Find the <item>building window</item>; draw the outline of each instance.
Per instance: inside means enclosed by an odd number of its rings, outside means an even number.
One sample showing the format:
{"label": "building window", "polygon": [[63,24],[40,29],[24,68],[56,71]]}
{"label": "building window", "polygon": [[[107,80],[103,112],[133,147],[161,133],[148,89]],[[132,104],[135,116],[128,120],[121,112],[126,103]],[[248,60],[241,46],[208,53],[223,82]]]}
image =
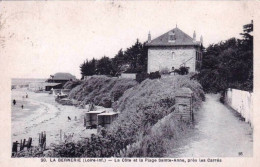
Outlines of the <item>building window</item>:
{"label": "building window", "polygon": [[175,41],[174,35],[170,35],[170,37],[169,41]]}
{"label": "building window", "polygon": [[176,56],[175,52],[172,51],[172,59],[175,60]]}
{"label": "building window", "polygon": [[174,32],[169,32],[169,42],[175,42],[176,39],[175,34]]}

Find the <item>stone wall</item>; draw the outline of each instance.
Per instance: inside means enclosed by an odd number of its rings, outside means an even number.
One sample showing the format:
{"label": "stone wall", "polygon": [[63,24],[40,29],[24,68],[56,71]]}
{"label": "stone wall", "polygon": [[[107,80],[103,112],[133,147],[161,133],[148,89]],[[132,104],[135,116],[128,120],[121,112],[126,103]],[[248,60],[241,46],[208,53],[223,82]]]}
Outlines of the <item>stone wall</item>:
{"label": "stone wall", "polygon": [[189,72],[195,72],[196,58],[196,48],[192,47],[150,47],[148,50],[148,73],[152,72],[159,71],[166,68],[170,70],[171,70],[173,66],[177,70],[183,62],[186,61],[191,58],[193,58],[186,63],[186,66],[190,68]]}

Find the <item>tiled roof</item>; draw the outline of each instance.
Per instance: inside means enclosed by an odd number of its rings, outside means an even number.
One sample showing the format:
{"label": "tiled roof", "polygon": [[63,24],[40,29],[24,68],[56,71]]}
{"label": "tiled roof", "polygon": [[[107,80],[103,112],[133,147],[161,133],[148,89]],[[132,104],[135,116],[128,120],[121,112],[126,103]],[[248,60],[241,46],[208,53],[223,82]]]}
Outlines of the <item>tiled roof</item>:
{"label": "tiled roof", "polygon": [[[190,45],[200,45],[200,42],[194,42],[192,38],[188,35],[178,28],[177,27],[173,29],[154,39],[150,42],[145,45],[150,46],[173,46]],[[175,36],[175,41],[173,42],[169,42],[169,34],[173,34],[174,32]]]}
{"label": "tiled roof", "polygon": [[55,74],[54,75],[53,80],[66,80],[75,79],[76,77],[69,73],[57,73]]}

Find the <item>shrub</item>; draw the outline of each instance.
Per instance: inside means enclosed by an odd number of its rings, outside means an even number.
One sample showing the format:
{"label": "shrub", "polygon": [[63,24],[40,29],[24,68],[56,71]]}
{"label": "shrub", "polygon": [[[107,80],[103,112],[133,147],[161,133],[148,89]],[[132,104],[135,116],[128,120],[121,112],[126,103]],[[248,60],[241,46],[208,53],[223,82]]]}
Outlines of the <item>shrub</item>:
{"label": "shrub", "polygon": [[71,81],[73,80],[66,82],[63,87],[63,89],[72,89],[81,84],[82,82],[81,80],[77,80],[73,81],[75,80]]}
{"label": "shrub", "polygon": [[149,75],[149,79],[156,79],[161,78],[161,76],[159,72],[160,71],[155,71],[157,72],[151,72]]}
{"label": "shrub", "polygon": [[[165,151],[164,148],[166,147],[158,148],[165,144],[161,143],[160,138],[155,135],[153,140],[149,140],[149,136],[151,128],[160,120],[170,113],[174,111],[175,97],[175,93],[179,88],[184,87],[190,88],[193,92],[194,96],[194,110],[196,111],[200,106],[203,99],[204,94],[201,85],[195,80],[190,80],[190,76],[171,76],[158,80],[153,80],[147,79],[140,84],[126,91],[122,97],[120,98],[118,102],[113,104],[114,109],[121,112],[116,121],[115,120],[107,131],[117,137],[115,138],[120,138],[120,141],[125,142],[132,144],[138,142],[133,147],[132,145],[133,152],[129,151],[129,155],[156,156],[160,154]],[[153,151],[148,151],[149,149],[152,150],[158,149],[157,153]],[[145,147],[145,143],[149,143],[150,141],[151,143]],[[165,122],[166,126],[171,122]],[[155,146],[158,138],[157,146]],[[150,154],[147,152],[154,152]]]}
{"label": "shrub", "polygon": [[145,71],[144,73],[137,73],[136,77],[136,81],[139,83],[140,83],[149,77],[149,73],[148,75]]}
{"label": "shrub", "polygon": [[188,129],[190,125],[180,121],[177,121],[174,116],[173,113],[171,113],[160,120],[154,125],[152,126],[150,130],[147,134],[143,136],[139,136],[136,142],[128,146],[128,148],[124,154],[121,154],[121,156],[128,157],[141,157],[139,156],[148,157],[162,157],[170,151],[169,147],[170,148],[174,148],[178,143],[176,141],[182,140],[182,138],[187,132],[188,134]]}
{"label": "shrub", "polygon": [[225,91],[221,91],[220,95],[220,99],[219,99],[221,103],[223,103],[224,105],[225,101],[225,94],[226,92]]}
{"label": "shrub", "polygon": [[179,69],[175,69],[174,72],[175,73],[179,74],[180,75],[187,75],[189,72],[189,67],[182,67],[184,66],[180,67]]}
{"label": "shrub", "polygon": [[118,100],[123,94],[126,90],[138,84],[137,83],[136,81],[132,79],[120,78],[115,78],[103,76],[94,76],[84,81],[79,85],[74,88],[70,91],[69,96],[70,99],[74,99],[78,101],[83,102],[86,104],[90,102],[94,102],[95,105],[100,105],[106,107],[111,107],[112,102]]}
{"label": "shrub", "polygon": [[110,108],[112,105],[111,98],[108,97],[108,96],[104,96],[106,97],[101,98],[99,105],[102,105],[103,107]]}
{"label": "shrub", "polygon": [[166,75],[170,74],[170,70],[168,68],[164,68],[160,70],[160,74],[162,75]]}

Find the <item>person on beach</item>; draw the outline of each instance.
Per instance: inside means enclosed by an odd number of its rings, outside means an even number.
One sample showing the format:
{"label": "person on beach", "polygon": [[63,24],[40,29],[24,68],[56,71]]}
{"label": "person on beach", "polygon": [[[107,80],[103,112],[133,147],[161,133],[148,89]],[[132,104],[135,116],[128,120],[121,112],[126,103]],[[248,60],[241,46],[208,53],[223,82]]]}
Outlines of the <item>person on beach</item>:
{"label": "person on beach", "polygon": [[13,103],[13,105],[16,105],[16,100],[14,98]]}
{"label": "person on beach", "polygon": [[68,115],[68,121],[71,121],[71,119]]}
{"label": "person on beach", "polygon": [[28,94],[26,92],[26,98],[28,98]]}
{"label": "person on beach", "polygon": [[23,109],[24,107],[22,104],[21,108]]}

